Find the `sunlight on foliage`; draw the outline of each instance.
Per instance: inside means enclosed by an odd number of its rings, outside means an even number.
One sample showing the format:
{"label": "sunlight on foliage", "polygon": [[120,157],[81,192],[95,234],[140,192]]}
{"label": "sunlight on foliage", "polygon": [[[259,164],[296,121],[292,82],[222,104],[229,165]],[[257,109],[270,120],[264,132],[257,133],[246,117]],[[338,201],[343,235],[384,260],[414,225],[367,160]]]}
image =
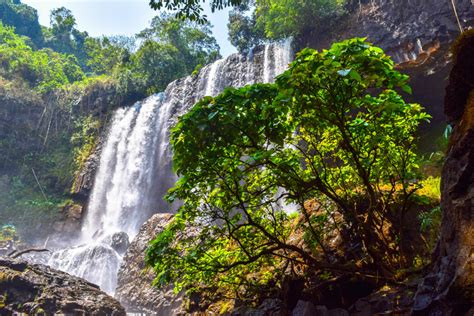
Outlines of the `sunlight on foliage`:
{"label": "sunlight on foliage", "polygon": [[[412,202],[411,197],[419,187],[412,181],[418,177],[418,158],[415,153],[416,131],[419,123],[430,119],[419,104],[406,104],[395,89],[409,91],[408,77],[397,72],[391,59],[380,49],[360,38],[340,42],[321,52],[306,49],[299,53],[287,72],[278,77],[275,84],[255,84],[238,89],[228,88],[215,98],[205,97],[183,116],[172,131],[171,140],[174,152],[174,168],[181,177],[167,197],[170,202],[179,199],[183,204],[171,225],[153,241],[147,253],[147,262],[157,270],[156,284],[174,283],[175,290],[197,291],[200,286],[215,284],[243,300],[255,300],[253,289],[268,283],[279,284],[282,274],[289,271],[305,271],[305,267],[339,269],[329,262],[324,244],[322,226],[337,228],[338,222],[328,219],[335,215],[325,208],[309,211],[303,206],[308,199],[327,200],[334,204],[344,220],[362,240],[370,258],[387,273],[401,264],[399,245],[403,236],[385,229],[392,208],[398,208],[394,221],[402,223]],[[285,211],[284,202],[292,202],[300,207],[300,228],[305,242],[302,246],[293,235],[295,218]],[[263,267],[273,267],[267,277],[251,278]]]}

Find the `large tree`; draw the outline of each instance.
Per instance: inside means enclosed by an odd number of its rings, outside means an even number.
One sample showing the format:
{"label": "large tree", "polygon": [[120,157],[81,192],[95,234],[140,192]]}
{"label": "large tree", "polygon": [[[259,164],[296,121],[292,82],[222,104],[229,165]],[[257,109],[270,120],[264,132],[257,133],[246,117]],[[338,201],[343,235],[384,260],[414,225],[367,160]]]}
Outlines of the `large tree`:
{"label": "large tree", "polygon": [[195,68],[199,65],[204,65],[212,62],[220,57],[219,47],[215,39],[212,35],[209,23],[200,24],[176,18],[169,15],[164,14],[154,17],[149,27],[140,32],[137,36],[143,43],[133,57],[133,69],[138,73],[143,75],[151,92],[162,91],[170,81],[192,73]]}
{"label": "large tree", "polygon": [[[402,235],[386,229],[392,220],[403,225],[411,196],[417,188],[410,180],[416,177],[415,134],[418,124],[428,118],[419,105],[406,103],[394,89],[399,88],[409,91],[407,77],[394,70],[394,64],[381,50],[358,38],[333,45],[331,49],[322,52],[306,49],[299,54],[286,72],[277,78],[276,84],[258,84],[238,89],[227,89],[216,98],[206,97],[181,118],[172,132],[171,142],[174,150],[174,165],[181,178],[169,194],[169,200],[180,199],[184,202],[173,223],[151,244],[146,259],[158,271],[157,281],[162,283],[173,282],[177,288],[193,289],[202,284],[232,287],[238,292],[240,287],[261,286],[272,280],[279,282],[277,276],[289,267],[303,266],[335,272],[363,271],[368,268],[380,276],[391,278],[395,275],[395,267],[403,266]],[[334,214],[334,208],[343,215],[344,221],[363,242],[367,255],[364,267],[356,266],[354,261],[342,266],[331,261],[323,242],[324,228],[339,229],[337,221],[329,220]],[[287,203],[296,204],[301,219],[297,225],[289,213]],[[315,197],[322,206],[312,212],[305,207],[305,203]],[[303,237],[304,244],[295,241],[295,234]]]}
{"label": "large tree", "polygon": [[36,47],[40,47],[43,43],[43,37],[40,24],[39,24],[37,11],[33,8],[25,4],[23,4],[18,0],[4,0],[0,2],[0,19],[4,25],[14,26],[17,34],[27,36],[32,40]]}

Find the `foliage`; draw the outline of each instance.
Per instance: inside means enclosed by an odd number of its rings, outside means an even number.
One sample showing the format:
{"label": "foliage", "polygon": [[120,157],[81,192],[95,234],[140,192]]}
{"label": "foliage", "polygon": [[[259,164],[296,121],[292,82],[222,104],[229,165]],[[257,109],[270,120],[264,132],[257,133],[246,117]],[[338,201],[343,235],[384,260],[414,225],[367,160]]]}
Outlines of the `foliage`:
{"label": "foliage", "polygon": [[441,181],[440,177],[433,177],[431,176],[427,178],[420,181],[420,187],[416,193],[419,196],[425,197],[430,201],[438,201],[441,194]]}
{"label": "foliage", "polygon": [[138,38],[143,40],[144,42],[132,57],[132,70],[144,77],[149,93],[161,91],[165,88],[167,84],[173,80],[192,73],[198,64],[207,64],[214,61],[220,57],[219,51],[219,47],[212,35],[209,23],[201,25],[192,22],[180,20],[166,15],[162,15],[154,18],[151,23],[150,27],[144,30],[138,34]]}
{"label": "foliage", "polygon": [[346,0],[315,0],[311,1],[299,0],[257,0],[256,15],[256,25],[264,30],[266,37],[272,39],[279,39],[291,36],[297,36],[303,33],[308,33],[328,24],[337,17],[343,15]]}
{"label": "foliage", "polygon": [[3,175],[0,179],[0,201],[2,201],[0,212],[0,223],[6,224],[10,224],[16,227],[16,235],[27,241],[34,241],[39,236],[34,233],[47,233],[36,228],[43,223],[49,225],[55,221],[60,215],[58,211],[62,200],[55,198],[51,198],[46,202],[36,186],[30,185],[24,182],[18,177],[9,178]]}
{"label": "foliage", "polygon": [[[195,21],[201,24],[208,22],[206,16],[202,14],[203,9],[200,2],[206,2],[202,0],[150,0],[150,5],[153,9],[157,10],[164,9],[168,11],[177,11],[175,15],[179,18],[184,18],[192,20],[190,21]],[[210,0],[210,6],[213,13],[216,9],[220,10],[226,7],[233,6],[237,6],[247,1],[248,0]]]}
{"label": "foliage", "polygon": [[94,38],[90,37],[85,40],[85,47],[88,58],[86,64],[93,73],[97,75],[110,74],[124,63],[130,60],[130,54],[127,49],[119,45],[114,44],[108,37],[98,38]]}
{"label": "foliage", "polygon": [[50,28],[43,28],[44,45],[58,52],[74,55],[79,61],[83,69],[86,70],[86,63],[87,57],[85,43],[88,37],[87,32],[81,32],[75,28],[76,22],[75,18],[70,10],[64,7],[60,7],[52,10],[50,16]]}
{"label": "foliage", "polygon": [[[429,118],[418,104],[407,104],[394,89],[399,88],[409,92],[408,77],[394,70],[394,64],[381,50],[362,39],[353,39],[332,45],[330,50],[319,52],[309,49],[300,52],[288,70],[277,78],[276,84],[257,84],[237,89],[228,89],[214,98],[206,97],[180,118],[171,135],[175,169],[181,178],[168,195],[169,202],[178,199],[184,203],[171,225],[153,241],[147,253],[147,262],[157,270],[156,284],[174,283],[176,290],[185,289],[192,291],[201,285],[213,285],[234,291],[235,295],[244,295],[246,289],[257,288],[269,282],[278,282],[278,276],[290,266],[300,265],[332,271],[352,271],[350,266],[340,267],[327,260],[319,226],[328,224],[326,214],[308,211],[303,205],[311,198],[331,201],[343,215],[344,220],[360,238],[376,271],[388,277],[393,276],[393,266],[400,264],[397,256],[401,235],[389,235],[384,228],[388,221],[387,214],[397,207],[397,221],[403,222],[412,195],[417,187],[410,182],[416,177],[415,133],[419,123]],[[298,226],[285,210],[290,202],[298,205],[302,220]],[[303,234],[308,244],[302,246],[293,242],[290,236],[296,230]],[[263,266],[273,267],[266,277],[252,278]]]}
{"label": "foliage", "polygon": [[433,229],[434,232],[439,231],[439,227],[441,223],[441,209],[440,207],[436,207],[429,211],[430,212],[425,212],[420,214],[421,226],[422,231],[427,231],[435,227],[438,229]]}
{"label": "foliage", "polygon": [[8,224],[4,225],[0,228],[0,242],[4,241],[13,240],[17,238],[16,234],[16,230],[15,226]]}
{"label": "foliage", "polygon": [[265,37],[264,32],[261,27],[257,27],[255,9],[251,15],[247,14],[251,7],[247,6],[241,6],[236,8],[229,13],[229,23],[228,21],[229,39],[231,44],[237,48],[239,52],[247,53],[252,47],[262,44]]}
{"label": "foliage", "polygon": [[0,71],[5,77],[10,78],[19,77],[27,82],[32,86],[43,92],[49,91],[62,85],[82,79],[84,75],[77,62],[74,56],[61,54],[48,49],[35,50],[25,42],[25,38],[17,35],[12,27],[4,26],[0,21]]}
{"label": "foliage", "polygon": [[[205,65],[219,58],[219,47],[212,35],[209,23],[198,24],[174,18],[169,15],[162,15],[154,18],[149,27],[140,32],[137,36],[142,43],[137,49],[135,37],[118,36],[94,38],[76,28],[76,20],[71,11],[63,6],[51,11],[50,26],[40,29],[41,45],[36,47],[31,46],[29,38],[18,36],[13,28],[1,25],[1,37],[2,49],[0,57],[4,76],[10,79],[19,76],[41,92],[48,92],[70,83],[83,80],[85,75],[90,76],[107,75],[117,78],[121,89],[131,89],[123,94],[139,97],[163,90],[169,82],[192,73],[199,64]],[[37,13],[32,7],[8,0],[5,5],[30,12]],[[24,16],[16,15],[7,21],[12,25],[29,23]],[[7,12],[0,7],[0,15]]]}
{"label": "foliage", "polygon": [[70,10],[64,7],[60,7],[52,10],[50,16],[50,24],[53,34],[55,35],[61,40],[68,43],[71,39],[71,35],[74,28],[76,24],[76,21]]}
{"label": "foliage", "polygon": [[[314,0],[310,1],[302,0],[212,0],[210,4],[212,11],[233,5],[234,9],[229,14],[229,21],[228,25],[230,42],[241,52],[246,52],[253,47],[269,39],[273,40],[286,38],[291,36],[298,37],[313,33],[318,30],[327,30],[344,14],[347,0]],[[201,0],[150,0],[151,8],[175,11],[178,18],[183,18],[200,23],[207,23],[207,17],[202,12]]]}
{"label": "foliage", "polygon": [[43,38],[41,28],[38,21],[38,15],[36,10],[28,5],[22,4],[17,0],[5,0],[0,2],[0,21],[6,25],[13,26],[16,30],[17,34],[27,36],[30,38],[36,47],[40,47],[43,42]]}
{"label": "foliage", "polygon": [[75,170],[79,171],[83,169],[82,168],[85,162],[95,148],[97,139],[98,139],[100,128],[100,121],[96,118],[94,118],[90,115],[75,121],[75,131],[72,135],[71,139],[71,143],[74,147],[74,156]]}
{"label": "foliage", "polygon": [[416,193],[416,198],[424,204],[432,207],[437,204],[437,206],[427,211],[422,212],[418,215],[420,222],[421,231],[425,233],[427,241],[429,244],[431,250],[437,241],[441,222],[441,209],[439,205],[441,193],[441,177],[433,177],[431,176],[420,181],[420,189]]}

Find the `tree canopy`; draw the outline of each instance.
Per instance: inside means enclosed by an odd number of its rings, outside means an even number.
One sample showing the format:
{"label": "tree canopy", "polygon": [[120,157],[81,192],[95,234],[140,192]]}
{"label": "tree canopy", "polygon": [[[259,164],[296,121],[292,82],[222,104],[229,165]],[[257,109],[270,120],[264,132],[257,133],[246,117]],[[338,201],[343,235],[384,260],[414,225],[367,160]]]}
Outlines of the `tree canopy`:
{"label": "tree canopy", "polygon": [[[153,9],[158,10],[164,9],[173,11],[177,11],[177,17],[182,18],[186,18],[199,23],[203,23],[207,22],[206,16],[202,14],[203,10],[202,3],[205,3],[205,0],[150,0],[150,5]],[[237,6],[249,0],[210,0],[210,6],[213,13],[216,9],[220,10],[226,7],[233,6]]]}
{"label": "tree canopy", "polygon": [[212,34],[209,23],[199,24],[189,21],[176,18],[165,14],[153,18],[151,22],[150,27],[143,30],[136,36],[144,42],[133,57],[133,69],[138,73],[142,74],[150,91],[157,92],[163,90],[170,81],[184,76],[191,73],[199,65],[204,65],[213,62],[220,57],[219,46]]}
{"label": "tree canopy", "polygon": [[38,19],[37,11],[33,8],[25,4],[21,4],[19,0],[5,0],[0,2],[0,20],[6,25],[15,27],[17,34],[21,35],[28,36],[37,47],[40,47],[43,43],[42,31]]}
{"label": "tree canopy", "polygon": [[[115,77],[125,89],[129,89],[141,96],[164,90],[169,82],[192,73],[200,65],[208,64],[220,57],[218,44],[212,34],[209,23],[198,24],[195,22],[182,20],[168,14],[163,14],[154,18],[148,27],[133,37],[118,36],[94,38],[76,28],[76,20],[71,11],[64,7],[51,10],[50,27],[39,28],[39,34],[25,33],[25,37],[18,36],[16,29],[8,26],[37,23],[36,11],[30,7],[14,1],[8,1],[0,5],[0,16],[13,17],[4,19],[9,24],[2,27],[4,40],[8,40],[3,47],[5,54],[1,57],[4,61],[3,74],[11,77],[15,71],[17,77],[22,77],[33,86],[51,84],[49,89],[93,76],[106,75]],[[65,60],[59,67],[55,63],[45,66],[46,55],[55,60],[61,57]],[[18,14],[12,16],[13,9],[32,15],[32,22]],[[36,36],[35,41],[39,46],[33,45],[27,36]],[[43,56],[43,62],[30,58],[32,56]],[[27,50],[29,58],[21,58]]]}
{"label": "tree canopy", "polygon": [[[201,286],[214,286],[231,291],[240,298],[253,299],[252,288],[257,291],[270,282],[280,282],[279,276],[289,268],[299,266],[303,274],[307,267],[332,271],[362,271],[353,261],[342,267],[331,261],[323,242],[325,229],[336,230],[345,224],[361,238],[368,257],[366,265],[376,264],[379,276],[393,277],[393,268],[400,265],[400,247],[402,236],[396,231],[387,232],[383,228],[390,220],[389,213],[396,208],[396,220],[403,222],[412,195],[418,187],[411,181],[417,177],[417,157],[415,153],[415,133],[419,123],[429,118],[418,104],[406,104],[395,89],[409,90],[408,77],[397,72],[391,59],[380,49],[360,38],[340,42],[321,52],[306,49],[299,53],[287,71],[278,77],[275,84],[257,84],[237,89],[229,88],[216,97],[206,97],[180,118],[171,135],[174,167],[181,178],[168,195],[168,201],[181,200],[183,204],[171,225],[153,241],[147,253],[146,261],[156,269],[158,285],[173,282],[177,290],[184,289],[192,292]],[[311,211],[305,206],[310,199],[316,199],[320,206]],[[342,214],[344,224],[331,220],[336,211]],[[296,215],[289,212],[289,202],[298,207]],[[294,233],[302,236],[304,243],[295,242]]]}
{"label": "tree canopy", "polygon": [[[229,13],[229,21],[228,25],[230,42],[241,52],[245,52],[266,40],[277,40],[292,36],[301,36],[310,34],[316,30],[328,30],[344,13],[348,0],[314,0],[310,1],[300,0],[213,0],[209,3],[212,11],[231,6],[235,8]],[[150,6],[156,10],[164,9],[175,12],[177,17],[206,24],[207,18],[203,13],[202,5],[205,1],[193,0],[150,0]]]}
{"label": "tree canopy", "polygon": [[39,50],[35,50],[27,44],[27,38],[19,36],[14,32],[14,28],[6,26],[0,21],[0,58],[1,64],[0,71],[0,75],[10,79],[15,78],[21,78],[40,91],[49,91],[62,85],[83,79],[84,75],[79,65],[77,60],[74,56],[58,53],[48,48]]}

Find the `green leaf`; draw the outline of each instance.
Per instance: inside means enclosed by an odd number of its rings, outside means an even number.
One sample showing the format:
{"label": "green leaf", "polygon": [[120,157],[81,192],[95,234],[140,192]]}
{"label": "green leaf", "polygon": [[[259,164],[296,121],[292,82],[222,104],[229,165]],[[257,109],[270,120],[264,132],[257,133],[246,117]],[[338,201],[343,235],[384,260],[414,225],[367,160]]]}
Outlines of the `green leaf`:
{"label": "green leaf", "polygon": [[406,92],[406,93],[411,95],[412,93],[412,88],[408,85],[404,85],[401,87],[404,92]]}
{"label": "green leaf", "polygon": [[360,75],[357,71],[352,69],[349,73],[350,77],[355,80],[361,82],[362,80],[362,79]]}

